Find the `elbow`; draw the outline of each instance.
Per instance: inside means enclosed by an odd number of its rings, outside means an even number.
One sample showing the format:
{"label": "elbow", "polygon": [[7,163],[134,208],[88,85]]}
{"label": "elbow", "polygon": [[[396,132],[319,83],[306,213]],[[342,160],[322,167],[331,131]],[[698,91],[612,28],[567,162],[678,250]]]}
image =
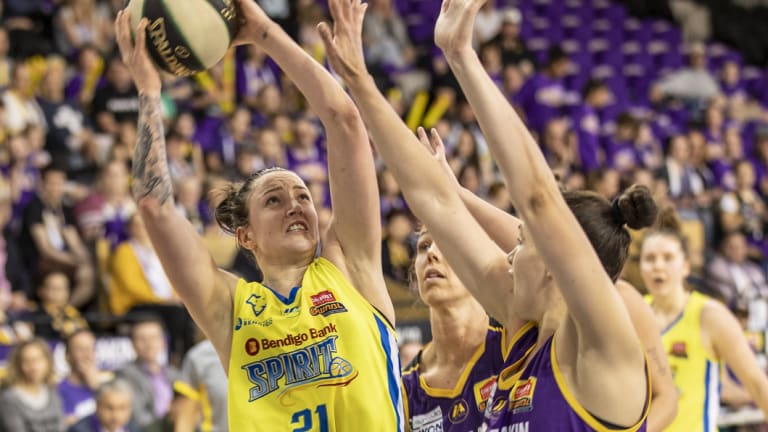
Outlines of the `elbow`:
{"label": "elbow", "polygon": [[348,97],[344,95],[340,102],[333,106],[329,107],[327,111],[331,121],[333,121],[343,125],[350,125],[357,121],[360,121],[360,114],[354,102]]}

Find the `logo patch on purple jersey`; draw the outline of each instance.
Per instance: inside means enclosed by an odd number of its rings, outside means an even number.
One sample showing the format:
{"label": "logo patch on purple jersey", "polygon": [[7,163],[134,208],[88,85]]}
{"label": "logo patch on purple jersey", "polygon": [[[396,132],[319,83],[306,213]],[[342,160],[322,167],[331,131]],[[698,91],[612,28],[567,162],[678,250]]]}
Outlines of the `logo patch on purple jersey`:
{"label": "logo patch on purple jersey", "polygon": [[524,381],[518,381],[513,388],[510,399],[510,409],[513,413],[530,412],[533,408],[533,399],[536,383],[536,377],[530,377]]}
{"label": "logo patch on purple jersey", "polygon": [[478,409],[481,412],[485,412],[488,401],[493,393],[497,378],[498,377],[494,376],[478,382],[474,384],[473,389]]}
{"label": "logo patch on purple jersey", "polygon": [[463,422],[467,418],[469,411],[468,403],[463,399],[459,399],[454,402],[450,410],[449,417],[450,421],[455,424]]}

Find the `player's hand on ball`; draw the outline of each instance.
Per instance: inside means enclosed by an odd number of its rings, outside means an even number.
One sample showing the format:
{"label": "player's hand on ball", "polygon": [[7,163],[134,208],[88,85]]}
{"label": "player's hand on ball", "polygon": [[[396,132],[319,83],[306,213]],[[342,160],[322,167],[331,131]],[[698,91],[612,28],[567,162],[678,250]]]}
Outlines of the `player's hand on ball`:
{"label": "player's hand on ball", "polygon": [[115,24],[116,36],[122,60],[129,70],[138,91],[142,94],[159,96],[161,91],[161,79],[159,73],[149,57],[146,48],[146,29],[148,22],[146,18],[141,20],[135,32],[136,36],[135,41],[132,41],[130,23],[130,14],[126,9],[118,12]]}
{"label": "player's hand on ball", "polygon": [[254,0],[236,0],[238,6],[240,18],[240,28],[233,42],[233,45],[240,45],[257,43],[268,36],[268,28],[272,21]]}
{"label": "player's hand on ball", "polygon": [[319,24],[318,29],[323,40],[331,66],[347,84],[352,80],[367,73],[363,52],[361,35],[364,15],[367,8],[367,3],[363,3],[359,0],[329,0],[329,6],[334,23],[332,31],[328,24],[324,22]]}

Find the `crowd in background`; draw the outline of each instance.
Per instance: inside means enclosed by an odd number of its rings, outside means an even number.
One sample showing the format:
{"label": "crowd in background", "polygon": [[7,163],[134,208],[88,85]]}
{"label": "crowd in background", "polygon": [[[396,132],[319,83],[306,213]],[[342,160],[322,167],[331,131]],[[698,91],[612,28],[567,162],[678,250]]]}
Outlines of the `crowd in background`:
{"label": "crowd in background", "polygon": [[[193,324],[160,265],[130,194],[131,163],[137,133],[138,95],[116,51],[112,21],[123,0],[5,0],[0,28],[0,269],[0,358],[6,358],[6,386],[0,397],[0,430],[21,431],[6,412],[37,419],[39,430],[89,430],[84,422],[128,423],[143,430],[170,430],[170,425],[187,407],[175,393],[196,401],[194,377],[207,377],[183,356],[199,341]],[[486,69],[534,131],[553,169],[567,189],[590,188],[611,199],[631,182],[648,185],[660,203],[673,203],[683,218],[692,253],[692,286],[722,300],[744,320],[745,329],[758,334],[768,329],[768,260],[768,77],[746,75],[739,53],[712,58],[716,45],[696,40],[696,31],[680,40],[679,63],[670,63],[653,82],[629,81],[618,87],[597,61],[584,63],[565,39],[544,45],[525,36],[531,9],[550,2],[489,1],[477,18],[476,45]],[[318,121],[292,83],[256,45],[234,49],[213,69],[186,79],[165,75],[163,102],[168,160],[178,207],[205,240],[217,264],[253,281],[260,278],[259,270],[213,222],[209,192],[225,181],[237,180],[262,168],[278,166],[296,171],[310,186],[323,228],[330,219],[324,135]],[[462,185],[505,211],[514,211],[472,112],[441,55],[413,21],[416,4],[436,2],[371,0],[364,27],[366,58],[379,86],[410,127],[435,127],[446,144],[449,162]],[[381,164],[378,175],[385,236],[382,240],[384,271],[392,283],[408,285],[416,225],[391,174]],[[310,0],[270,0],[261,4],[317,61],[324,62],[323,45],[315,25],[328,17],[324,5]],[[129,334],[137,360],[115,371],[99,370],[94,360],[95,334]],[[49,341],[65,341],[68,376],[55,376]],[[636,252],[624,276],[641,289]],[[755,350],[762,350],[762,339],[755,337]]]}

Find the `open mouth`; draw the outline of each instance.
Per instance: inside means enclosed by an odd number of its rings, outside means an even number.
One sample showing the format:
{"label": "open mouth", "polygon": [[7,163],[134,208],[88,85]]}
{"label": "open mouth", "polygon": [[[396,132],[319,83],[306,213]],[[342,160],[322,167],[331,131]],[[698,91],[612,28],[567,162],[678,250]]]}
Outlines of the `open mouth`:
{"label": "open mouth", "polygon": [[288,227],[287,232],[291,233],[292,232],[306,232],[308,231],[308,227],[306,223],[302,222],[294,222]]}
{"label": "open mouth", "polygon": [[428,269],[425,273],[424,279],[425,281],[433,279],[445,279],[445,275],[442,274],[442,273],[435,269]]}

